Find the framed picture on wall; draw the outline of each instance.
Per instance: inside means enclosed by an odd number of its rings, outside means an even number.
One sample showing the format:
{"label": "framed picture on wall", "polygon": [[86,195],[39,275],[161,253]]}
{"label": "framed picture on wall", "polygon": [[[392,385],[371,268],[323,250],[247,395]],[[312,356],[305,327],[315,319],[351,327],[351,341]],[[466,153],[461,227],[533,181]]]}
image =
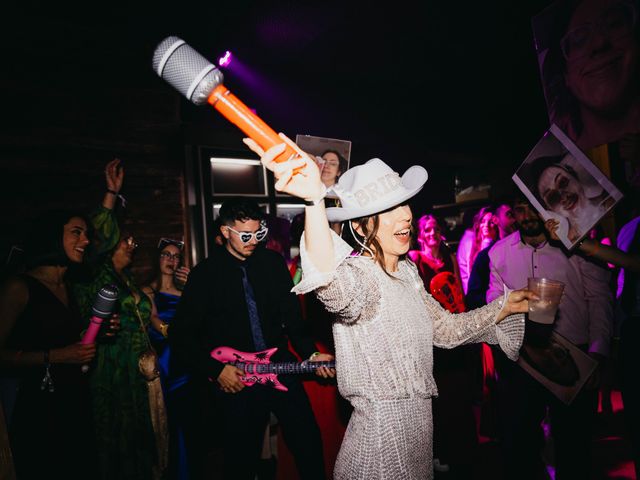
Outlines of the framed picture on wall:
{"label": "framed picture on wall", "polygon": [[589,159],[556,125],[552,125],[531,151],[512,178],[544,220],[553,219],[559,222],[558,236],[566,248],[571,249],[608,213],[623,196],[615,186]]}

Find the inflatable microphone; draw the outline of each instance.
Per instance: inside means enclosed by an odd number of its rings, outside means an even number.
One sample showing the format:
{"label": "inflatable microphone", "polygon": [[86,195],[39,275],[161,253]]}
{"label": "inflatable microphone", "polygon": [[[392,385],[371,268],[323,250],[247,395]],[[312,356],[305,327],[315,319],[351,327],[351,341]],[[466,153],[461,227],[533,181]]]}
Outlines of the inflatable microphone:
{"label": "inflatable microphone", "polygon": [[[197,105],[210,104],[224,116],[258,144],[265,151],[272,146],[283,143],[278,134],[256,115],[223,85],[223,75],[218,68],[178,37],[170,36],[163,40],[155,49],[153,59],[153,68],[156,73],[175,88],[190,101]],[[285,161],[295,155],[295,151],[288,144],[283,153],[277,157],[276,161]]]}
{"label": "inflatable microphone", "polygon": [[[104,285],[99,291],[92,306],[92,316],[89,322],[89,326],[86,331],[80,343],[83,344],[90,344],[95,343],[96,338],[100,329],[103,320],[110,318],[113,314],[118,297],[118,288],[114,285]],[[82,372],[85,373],[89,370],[89,365],[82,365]]]}

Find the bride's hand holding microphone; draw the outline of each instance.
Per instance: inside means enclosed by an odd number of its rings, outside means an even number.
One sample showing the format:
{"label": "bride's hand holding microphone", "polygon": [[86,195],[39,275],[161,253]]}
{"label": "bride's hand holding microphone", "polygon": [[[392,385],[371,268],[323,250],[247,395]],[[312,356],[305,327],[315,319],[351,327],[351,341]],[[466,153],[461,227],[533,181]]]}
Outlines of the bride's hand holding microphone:
{"label": "bride's hand holding microphone", "polygon": [[[269,170],[273,172],[276,179],[275,189],[306,200],[312,201],[323,197],[326,189],[320,179],[320,173],[317,165],[313,158],[299,148],[296,144],[283,134],[279,134],[283,142],[264,151],[256,142],[249,138],[244,138],[243,142],[254,152],[261,157],[262,164]],[[285,149],[287,144],[294,149],[297,155],[283,162],[274,161]]]}

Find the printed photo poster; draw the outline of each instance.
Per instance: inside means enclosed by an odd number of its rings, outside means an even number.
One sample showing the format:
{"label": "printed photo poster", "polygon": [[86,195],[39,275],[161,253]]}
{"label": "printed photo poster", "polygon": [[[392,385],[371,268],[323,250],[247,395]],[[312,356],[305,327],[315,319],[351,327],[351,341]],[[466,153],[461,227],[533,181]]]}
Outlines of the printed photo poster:
{"label": "printed photo poster", "polygon": [[297,134],[296,139],[296,144],[304,151],[315,157],[321,173],[321,180],[329,190],[338,180],[341,175],[349,168],[351,151],[351,141],[338,139]]}
{"label": "printed photo poster", "polygon": [[536,209],[544,220],[553,219],[559,222],[558,236],[566,248],[571,249],[613,208],[623,195],[615,186],[556,125],[552,126],[535,146],[515,173],[512,179]]}
{"label": "printed photo poster", "polygon": [[579,2],[557,1],[532,19],[532,26],[541,79],[546,100],[550,122],[557,125],[583,150],[619,140],[624,134],[640,133],[640,89],[638,85],[638,73],[640,66],[640,36],[638,32],[638,0],[584,0]]}
{"label": "printed photo poster", "polygon": [[517,363],[528,373],[564,403],[570,405],[576,396],[597,367],[597,362],[587,354],[556,332],[552,332],[548,342],[542,345],[523,344]]}

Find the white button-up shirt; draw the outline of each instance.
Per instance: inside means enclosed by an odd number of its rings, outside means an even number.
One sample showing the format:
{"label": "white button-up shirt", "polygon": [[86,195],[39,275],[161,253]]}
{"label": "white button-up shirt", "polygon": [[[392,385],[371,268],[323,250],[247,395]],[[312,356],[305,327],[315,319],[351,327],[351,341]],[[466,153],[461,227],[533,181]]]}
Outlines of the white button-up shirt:
{"label": "white button-up shirt", "polygon": [[529,277],[543,277],[563,282],[565,286],[555,323],[554,330],[576,345],[588,344],[588,351],[608,355],[609,351],[613,320],[612,292],[609,286],[610,274],[607,270],[575,254],[567,254],[561,249],[545,243],[535,248],[522,242],[520,232],[516,232],[495,243],[489,252],[490,264],[490,282],[487,298],[488,302],[503,295],[504,288],[517,289],[526,288]]}

